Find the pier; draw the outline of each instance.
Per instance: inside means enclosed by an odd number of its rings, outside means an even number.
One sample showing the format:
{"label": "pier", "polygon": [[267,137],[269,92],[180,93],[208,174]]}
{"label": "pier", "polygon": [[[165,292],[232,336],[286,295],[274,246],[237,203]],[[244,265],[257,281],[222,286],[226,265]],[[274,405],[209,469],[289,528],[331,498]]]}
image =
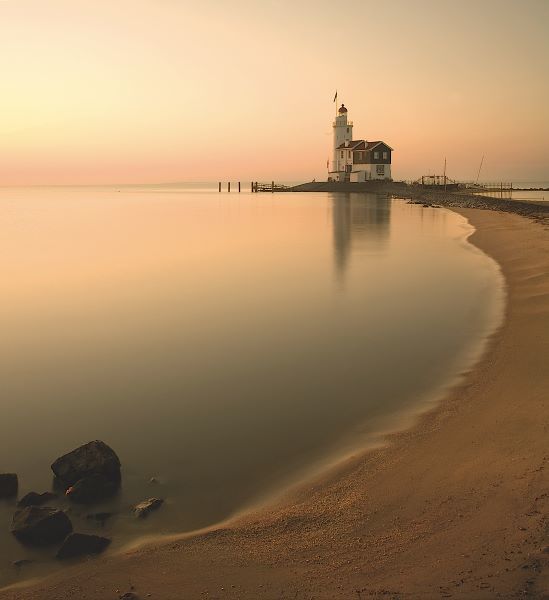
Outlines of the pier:
{"label": "pier", "polygon": [[[262,192],[266,192],[287,191],[290,187],[282,184],[278,184],[273,181],[269,183],[265,183],[256,181],[252,181],[250,184],[250,191],[253,193]],[[221,192],[225,189],[230,193],[231,191],[231,181],[225,183],[220,181],[218,183],[218,191]],[[237,190],[240,194],[242,188],[241,181],[236,182],[237,186]]]}
{"label": "pier", "polygon": [[256,193],[259,192],[265,192],[286,191],[290,187],[282,184],[278,184],[273,181],[270,183],[262,183],[255,181],[257,182],[252,182],[252,192]]}

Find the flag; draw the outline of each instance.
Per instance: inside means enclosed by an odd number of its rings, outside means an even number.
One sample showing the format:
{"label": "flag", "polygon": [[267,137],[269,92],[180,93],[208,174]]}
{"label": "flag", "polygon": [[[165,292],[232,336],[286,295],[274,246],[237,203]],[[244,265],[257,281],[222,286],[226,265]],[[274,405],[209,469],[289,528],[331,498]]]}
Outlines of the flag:
{"label": "flag", "polygon": [[337,91],[336,89],[335,95],[333,101],[334,102],[336,102],[337,98]]}

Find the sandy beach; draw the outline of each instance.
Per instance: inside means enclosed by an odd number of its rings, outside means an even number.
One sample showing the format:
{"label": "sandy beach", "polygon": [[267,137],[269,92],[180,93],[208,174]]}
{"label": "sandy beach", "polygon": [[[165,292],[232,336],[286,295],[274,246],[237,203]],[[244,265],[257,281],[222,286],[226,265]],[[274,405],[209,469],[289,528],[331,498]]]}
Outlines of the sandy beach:
{"label": "sandy beach", "polygon": [[291,493],[269,508],[256,511],[201,534],[164,542],[69,567],[29,586],[0,591],[0,599],[85,600],[113,600],[132,590],[140,599],[260,599],[473,598],[549,598],[549,402],[549,231],[546,221],[493,210],[454,208],[477,228],[470,241],[499,262],[507,285],[506,321],[490,341],[485,356],[437,408],[422,416],[411,429],[390,436],[385,447],[354,457],[327,476]]}

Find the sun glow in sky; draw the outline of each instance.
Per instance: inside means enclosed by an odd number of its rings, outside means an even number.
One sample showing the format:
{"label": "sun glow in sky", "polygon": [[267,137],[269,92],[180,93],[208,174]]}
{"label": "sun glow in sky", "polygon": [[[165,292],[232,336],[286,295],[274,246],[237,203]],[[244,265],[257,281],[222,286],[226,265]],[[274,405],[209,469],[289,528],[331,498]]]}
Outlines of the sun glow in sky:
{"label": "sun glow in sky", "polygon": [[326,161],[331,153],[334,90],[348,107],[356,138],[383,139],[394,148],[393,175],[396,179],[415,178],[426,172],[440,172],[446,156],[449,176],[474,180],[482,155],[484,179],[549,181],[549,4],[548,0],[393,0],[389,3],[370,0],[56,0],[0,0],[0,184],[126,183],[231,179],[305,180],[326,178]]}

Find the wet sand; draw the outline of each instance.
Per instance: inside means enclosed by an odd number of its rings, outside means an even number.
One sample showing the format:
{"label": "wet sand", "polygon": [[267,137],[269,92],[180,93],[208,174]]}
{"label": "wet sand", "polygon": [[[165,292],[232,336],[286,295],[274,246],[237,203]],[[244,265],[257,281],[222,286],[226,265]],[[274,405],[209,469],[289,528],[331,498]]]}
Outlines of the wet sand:
{"label": "wet sand", "polygon": [[549,592],[549,476],[549,367],[549,231],[545,223],[509,213],[459,208],[477,230],[469,240],[500,263],[507,285],[508,302],[505,322],[492,339],[482,360],[436,409],[422,416],[410,430],[389,436],[387,446],[348,460],[334,472],[291,493],[275,505],[249,514],[201,534],[160,543],[70,567],[28,587],[0,592],[0,599],[115,599],[133,587],[140,598],[167,599],[223,598],[240,599],[439,598],[443,597],[490,598],[545,598]]}

